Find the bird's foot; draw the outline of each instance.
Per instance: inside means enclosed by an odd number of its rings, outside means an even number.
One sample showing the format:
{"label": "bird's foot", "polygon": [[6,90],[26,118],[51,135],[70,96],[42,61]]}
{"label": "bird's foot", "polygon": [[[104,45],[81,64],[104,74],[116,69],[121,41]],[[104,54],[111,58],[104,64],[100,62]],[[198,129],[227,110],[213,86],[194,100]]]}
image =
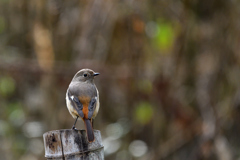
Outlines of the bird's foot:
{"label": "bird's foot", "polygon": [[70,129],[77,131],[77,127],[76,129],[75,126],[71,126],[73,127]]}

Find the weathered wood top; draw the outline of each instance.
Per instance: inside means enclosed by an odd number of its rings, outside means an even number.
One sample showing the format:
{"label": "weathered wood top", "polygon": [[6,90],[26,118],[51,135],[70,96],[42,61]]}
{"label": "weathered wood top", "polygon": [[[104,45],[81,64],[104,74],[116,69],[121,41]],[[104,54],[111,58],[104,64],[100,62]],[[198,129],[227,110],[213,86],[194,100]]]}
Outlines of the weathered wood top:
{"label": "weathered wood top", "polygon": [[43,134],[44,143],[45,149],[45,157],[48,159],[67,159],[71,160],[80,159],[84,160],[86,159],[103,160],[104,158],[103,152],[103,148],[100,131],[94,129],[95,141],[91,143],[88,142],[85,130],[77,130],[67,129],[63,129],[61,130],[56,130],[47,132]]}

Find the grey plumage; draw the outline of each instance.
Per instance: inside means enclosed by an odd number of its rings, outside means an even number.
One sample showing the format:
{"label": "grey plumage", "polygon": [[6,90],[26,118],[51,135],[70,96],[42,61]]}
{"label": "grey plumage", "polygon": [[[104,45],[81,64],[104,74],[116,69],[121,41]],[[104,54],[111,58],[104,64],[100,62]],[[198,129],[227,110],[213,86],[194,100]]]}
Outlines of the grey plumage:
{"label": "grey plumage", "polygon": [[[79,117],[83,120],[86,126],[87,133],[89,141],[94,141],[94,137],[93,132],[92,125],[89,125],[93,118],[95,118],[98,112],[99,108],[99,96],[98,91],[94,83],[94,77],[100,74],[95,72],[89,69],[83,69],[79,71],[78,71],[73,78],[70,84],[66,94],[66,99],[67,107],[70,113],[75,120]],[[75,122],[73,126],[73,130],[75,127]]]}

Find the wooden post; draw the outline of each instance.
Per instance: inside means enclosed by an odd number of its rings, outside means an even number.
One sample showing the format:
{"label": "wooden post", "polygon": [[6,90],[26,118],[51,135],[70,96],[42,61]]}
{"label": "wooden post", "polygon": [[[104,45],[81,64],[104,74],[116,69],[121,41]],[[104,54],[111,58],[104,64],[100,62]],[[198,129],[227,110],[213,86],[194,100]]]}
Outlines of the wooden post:
{"label": "wooden post", "polygon": [[43,134],[44,143],[45,151],[45,156],[48,160],[52,159],[61,160],[104,160],[103,145],[102,146],[101,134],[99,130],[94,130],[95,140],[94,142],[90,143],[87,140],[86,134],[85,130],[81,130],[63,129],[64,130],[60,130],[50,131]]}

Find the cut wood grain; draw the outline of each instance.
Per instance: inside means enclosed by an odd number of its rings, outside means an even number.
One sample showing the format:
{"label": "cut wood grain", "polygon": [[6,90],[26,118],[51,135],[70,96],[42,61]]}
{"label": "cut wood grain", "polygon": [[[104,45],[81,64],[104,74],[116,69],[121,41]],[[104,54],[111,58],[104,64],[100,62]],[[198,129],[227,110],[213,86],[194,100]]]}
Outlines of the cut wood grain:
{"label": "cut wood grain", "polygon": [[104,160],[104,153],[100,131],[94,129],[95,141],[91,143],[88,142],[85,130],[80,130],[64,129],[62,130],[56,130],[47,132],[43,134],[44,143],[45,151],[45,156],[48,160],[52,159],[63,160]]}

